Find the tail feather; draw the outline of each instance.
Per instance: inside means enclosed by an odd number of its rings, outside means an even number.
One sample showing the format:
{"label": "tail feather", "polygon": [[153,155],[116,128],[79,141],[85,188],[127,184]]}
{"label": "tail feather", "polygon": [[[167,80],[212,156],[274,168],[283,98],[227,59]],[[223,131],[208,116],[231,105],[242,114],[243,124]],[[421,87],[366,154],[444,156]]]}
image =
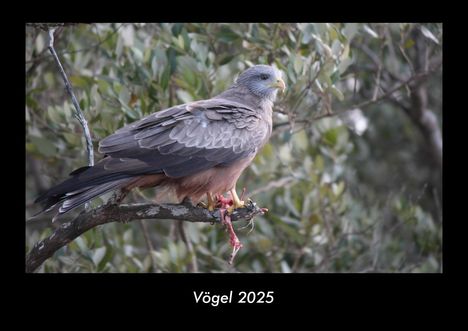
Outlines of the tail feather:
{"label": "tail feather", "polygon": [[59,209],[59,213],[63,214],[72,209],[79,206],[96,197],[118,188],[122,186],[130,180],[127,178],[125,179],[116,180],[110,182],[74,192],[65,194],[62,205]]}
{"label": "tail feather", "polygon": [[76,170],[71,173],[71,177],[59,184],[49,189],[36,199],[34,203],[40,203],[44,206],[42,212],[46,212],[50,211],[59,205],[60,207],[57,213],[62,214],[98,196],[125,185],[125,183],[131,181],[134,176],[127,174],[119,173],[105,172],[103,164],[98,164],[93,167],[83,167]]}
{"label": "tail feather", "polygon": [[106,157],[94,166],[90,167],[88,166],[77,169],[70,174],[71,177],[59,184],[51,188],[36,199],[35,202],[43,205],[43,212],[49,211],[59,206],[58,213],[62,214],[90,200],[95,197],[116,189],[133,184],[135,186],[143,186],[146,184],[157,185],[159,179],[152,178],[152,180],[144,179],[139,180],[140,176],[162,174],[162,170],[157,167],[149,168],[146,162],[136,159],[126,160],[114,159]]}

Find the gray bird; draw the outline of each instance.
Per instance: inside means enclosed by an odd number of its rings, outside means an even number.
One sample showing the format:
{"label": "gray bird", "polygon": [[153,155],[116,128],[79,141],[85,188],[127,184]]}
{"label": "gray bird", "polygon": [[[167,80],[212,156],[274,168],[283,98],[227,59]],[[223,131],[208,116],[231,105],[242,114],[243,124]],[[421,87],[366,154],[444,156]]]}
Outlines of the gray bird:
{"label": "gray bird", "polygon": [[236,192],[236,183],[242,172],[252,161],[257,153],[269,139],[272,129],[272,105],[276,98],[278,89],[285,90],[285,84],[281,77],[280,71],[273,67],[264,65],[256,65],[242,72],[230,88],[213,98],[179,105],[154,113],[124,127],[99,142],[99,151],[106,156],[94,166],[80,168],[72,172],[67,180],[45,192],[35,202],[44,203],[44,210],[48,211],[58,206],[58,213],[62,214],[104,193],[119,189],[127,192],[136,187],[168,187],[174,190],[180,200],[189,198],[196,203],[207,195],[209,210],[215,208],[215,196],[230,192],[234,208],[242,207],[244,203],[239,198]]}

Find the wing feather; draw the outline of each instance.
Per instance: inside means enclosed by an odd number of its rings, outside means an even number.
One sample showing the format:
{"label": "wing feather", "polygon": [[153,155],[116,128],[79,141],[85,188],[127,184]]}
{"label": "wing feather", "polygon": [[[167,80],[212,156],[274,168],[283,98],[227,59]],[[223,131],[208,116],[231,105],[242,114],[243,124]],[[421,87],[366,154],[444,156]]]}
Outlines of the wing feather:
{"label": "wing feather", "polygon": [[219,165],[226,165],[239,159],[247,157],[257,152],[258,148],[263,145],[267,138],[271,129],[265,121],[257,114],[255,110],[237,102],[217,98],[185,104],[173,107],[148,116],[119,130],[114,134],[101,141],[99,145],[99,151],[116,160],[107,162],[106,169],[112,172],[121,172],[139,174],[163,172],[172,177],[182,177]]}

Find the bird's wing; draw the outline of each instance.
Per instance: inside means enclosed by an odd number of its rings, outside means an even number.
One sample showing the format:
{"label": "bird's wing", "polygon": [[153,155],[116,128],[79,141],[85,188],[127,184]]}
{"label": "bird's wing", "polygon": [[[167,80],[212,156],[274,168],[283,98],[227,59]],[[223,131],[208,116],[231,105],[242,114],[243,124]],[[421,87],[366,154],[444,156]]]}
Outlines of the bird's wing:
{"label": "bird's wing", "polygon": [[227,165],[240,159],[256,153],[259,147],[263,145],[269,133],[268,124],[251,108],[243,104],[223,99],[209,99],[181,105],[170,108],[148,116],[120,129],[100,142],[99,151],[109,156],[104,168],[114,173],[125,172],[129,174],[143,174],[163,172],[170,177],[176,178],[190,175],[217,165]]}

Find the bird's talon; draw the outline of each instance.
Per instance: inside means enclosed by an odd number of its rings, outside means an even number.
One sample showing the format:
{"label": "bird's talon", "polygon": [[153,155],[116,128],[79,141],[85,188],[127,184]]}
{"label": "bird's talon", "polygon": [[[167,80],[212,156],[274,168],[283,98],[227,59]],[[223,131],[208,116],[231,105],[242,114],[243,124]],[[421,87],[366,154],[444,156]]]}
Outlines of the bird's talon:
{"label": "bird's talon", "polygon": [[197,207],[202,208],[204,208],[211,212],[213,212],[215,210],[215,206],[212,206],[214,205],[207,203],[209,204],[207,204],[203,202],[199,202],[197,205]]}
{"label": "bird's talon", "polygon": [[234,204],[235,208],[238,209],[236,208],[241,208],[245,207],[245,202],[241,200],[242,201],[240,201],[236,204]]}
{"label": "bird's talon", "polygon": [[233,206],[232,204],[229,208],[228,206],[227,210],[228,214],[232,214],[235,210],[240,208],[244,208],[246,205],[244,201],[238,201],[237,204],[234,200]]}

